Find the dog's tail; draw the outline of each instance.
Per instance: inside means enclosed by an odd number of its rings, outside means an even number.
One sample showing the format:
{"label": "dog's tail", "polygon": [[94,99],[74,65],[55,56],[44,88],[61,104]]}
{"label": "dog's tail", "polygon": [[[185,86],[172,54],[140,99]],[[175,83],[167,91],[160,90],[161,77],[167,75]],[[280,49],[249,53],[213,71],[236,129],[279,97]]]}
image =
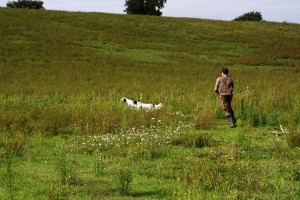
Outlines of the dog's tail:
{"label": "dog's tail", "polygon": [[162,103],[158,103],[160,104],[156,104],[154,107],[154,108],[159,109],[161,109],[163,107]]}

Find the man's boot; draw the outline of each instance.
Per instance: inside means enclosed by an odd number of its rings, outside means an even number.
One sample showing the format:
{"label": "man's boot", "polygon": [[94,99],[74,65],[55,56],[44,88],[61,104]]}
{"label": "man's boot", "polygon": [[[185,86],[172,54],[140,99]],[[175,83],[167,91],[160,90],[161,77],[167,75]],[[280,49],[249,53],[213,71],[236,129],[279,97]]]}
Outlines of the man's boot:
{"label": "man's boot", "polygon": [[234,116],[235,115],[231,115],[229,118],[230,122],[230,128],[232,128],[236,127],[236,120]]}

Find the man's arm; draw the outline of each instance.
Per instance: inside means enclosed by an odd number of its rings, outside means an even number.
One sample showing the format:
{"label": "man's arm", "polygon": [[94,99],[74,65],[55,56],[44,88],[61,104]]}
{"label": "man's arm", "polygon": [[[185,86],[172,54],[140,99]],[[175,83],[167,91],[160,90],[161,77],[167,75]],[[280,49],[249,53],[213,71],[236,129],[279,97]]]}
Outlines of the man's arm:
{"label": "man's arm", "polygon": [[215,88],[214,86],[214,90],[218,95],[219,93],[218,89],[220,82],[219,81],[219,77],[216,81]]}

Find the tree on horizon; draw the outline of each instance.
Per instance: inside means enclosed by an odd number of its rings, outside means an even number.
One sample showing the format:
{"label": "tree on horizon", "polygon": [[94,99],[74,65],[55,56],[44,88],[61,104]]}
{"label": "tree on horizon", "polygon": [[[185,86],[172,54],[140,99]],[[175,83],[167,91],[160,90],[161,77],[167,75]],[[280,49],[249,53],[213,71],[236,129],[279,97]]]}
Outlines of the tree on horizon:
{"label": "tree on horizon", "polygon": [[249,12],[242,15],[234,19],[234,21],[261,21],[263,20],[262,16],[260,12],[256,12],[252,11],[253,12]]}
{"label": "tree on horizon", "polygon": [[161,16],[162,14],[161,9],[165,7],[164,6],[167,1],[168,0],[127,0],[125,1],[125,5],[126,9],[124,11],[128,14],[135,14],[146,15],[150,15]]}
{"label": "tree on horizon", "polygon": [[5,5],[9,8],[18,8],[35,9],[46,9],[43,7],[43,3],[45,2],[38,0],[20,0],[16,1],[7,1],[9,2]]}

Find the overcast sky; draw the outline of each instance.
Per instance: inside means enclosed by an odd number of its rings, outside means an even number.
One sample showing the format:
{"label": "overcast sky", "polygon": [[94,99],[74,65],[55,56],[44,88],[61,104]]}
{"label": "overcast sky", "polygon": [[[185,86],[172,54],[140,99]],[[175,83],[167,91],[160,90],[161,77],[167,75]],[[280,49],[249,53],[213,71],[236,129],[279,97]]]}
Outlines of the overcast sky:
{"label": "overcast sky", "polygon": [[[300,0],[167,0],[167,2],[162,10],[163,16],[180,17],[185,17],[220,20],[231,20],[250,11],[257,11],[261,13],[264,20],[269,21],[283,22],[283,21],[296,23],[300,23]],[[125,5],[125,0],[43,0],[44,6],[47,10],[60,10],[73,11],[96,12],[115,13],[124,14]],[[9,1],[18,1],[16,0],[0,0],[0,7],[6,7],[6,3]]]}

